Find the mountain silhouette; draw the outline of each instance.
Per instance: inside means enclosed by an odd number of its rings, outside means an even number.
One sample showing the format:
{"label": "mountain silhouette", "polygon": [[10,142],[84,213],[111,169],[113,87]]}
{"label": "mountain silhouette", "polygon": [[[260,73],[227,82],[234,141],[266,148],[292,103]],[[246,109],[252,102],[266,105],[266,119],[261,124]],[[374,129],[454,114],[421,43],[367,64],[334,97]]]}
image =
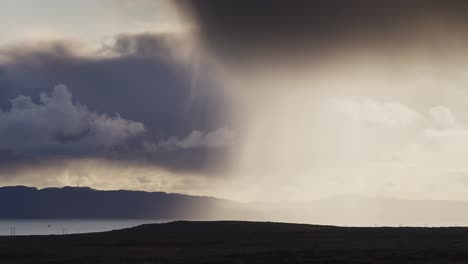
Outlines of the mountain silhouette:
{"label": "mountain silhouette", "polygon": [[84,187],[71,187],[38,189],[33,187],[15,186],[13,187],[0,187],[0,218],[20,218],[24,219],[43,218],[91,218],[164,219],[196,219],[209,218],[215,210],[219,210],[232,203],[229,201],[210,197],[194,196],[161,192],[153,192],[118,190],[114,191],[102,191]]}

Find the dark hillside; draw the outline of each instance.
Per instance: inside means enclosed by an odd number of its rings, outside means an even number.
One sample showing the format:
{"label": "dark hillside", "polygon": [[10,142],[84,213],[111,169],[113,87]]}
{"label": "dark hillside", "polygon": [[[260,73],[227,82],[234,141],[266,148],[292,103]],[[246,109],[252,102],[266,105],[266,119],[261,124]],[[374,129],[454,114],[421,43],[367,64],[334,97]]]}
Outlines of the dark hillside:
{"label": "dark hillside", "polygon": [[110,232],[78,235],[22,237],[0,237],[0,263],[169,263],[385,263],[468,263],[468,228],[352,228],[260,222],[188,222],[182,221],[163,224],[145,225],[133,228]]}

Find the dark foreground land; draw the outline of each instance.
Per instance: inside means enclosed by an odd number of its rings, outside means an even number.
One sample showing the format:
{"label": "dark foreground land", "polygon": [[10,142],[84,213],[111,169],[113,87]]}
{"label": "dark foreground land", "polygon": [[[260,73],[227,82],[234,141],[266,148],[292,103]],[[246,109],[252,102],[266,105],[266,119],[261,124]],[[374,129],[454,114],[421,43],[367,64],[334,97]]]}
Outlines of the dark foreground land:
{"label": "dark foreground land", "polygon": [[468,263],[468,228],[353,228],[258,222],[190,222],[181,221],[164,224],[151,224],[128,229],[101,233],[57,236],[0,237],[0,263],[149,263],[304,263]]}

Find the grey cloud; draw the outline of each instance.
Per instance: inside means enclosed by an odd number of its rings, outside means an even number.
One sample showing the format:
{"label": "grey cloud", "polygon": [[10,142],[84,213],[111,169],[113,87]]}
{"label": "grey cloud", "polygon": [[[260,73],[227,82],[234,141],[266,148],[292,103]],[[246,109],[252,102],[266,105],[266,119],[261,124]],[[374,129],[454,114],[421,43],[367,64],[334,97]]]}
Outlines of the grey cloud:
{"label": "grey cloud", "polygon": [[457,122],[450,109],[444,106],[437,106],[429,109],[429,114],[431,118],[437,127],[442,128],[450,128],[456,126]]}
{"label": "grey cloud", "polygon": [[148,184],[152,182],[152,180],[145,176],[139,176],[138,178],[137,176],[137,181],[142,184]]}
{"label": "grey cloud", "polygon": [[183,138],[171,137],[165,140],[161,140],[158,144],[147,142],[145,143],[145,147],[147,151],[151,152],[163,150],[185,149],[196,148],[218,148],[229,147],[234,143],[236,136],[235,132],[225,128],[220,128],[213,131],[207,132],[198,131],[196,130],[191,132],[190,134]]}
{"label": "grey cloud", "polygon": [[0,148],[13,151],[14,153],[35,152],[39,155],[45,155],[49,152],[66,154],[71,153],[97,153],[126,145],[128,141],[143,134],[145,129],[142,123],[124,119],[118,115],[99,114],[88,110],[86,106],[72,102],[72,95],[64,85],[58,85],[53,90],[51,94],[41,93],[39,103],[34,103],[29,96],[19,96],[11,101],[11,109],[0,112]]}
{"label": "grey cloud", "polygon": [[[10,46],[0,47],[0,62],[5,61],[8,63],[14,63],[17,61],[24,61],[30,63],[37,63],[43,60],[58,60],[62,59],[66,57],[72,57],[76,55],[79,44],[65,40],[63,41],[43,42],[31,44],[21,44]],[[4,72],[2,73],[6,73],[7,69],[6,65],[3,65]]]}
{"label": "grey cloud", "polygon": [[[141,137],[131,137],[142,129],[136,124],[143,124],[145,128],[144,141],[157,142],[174,136],[181,138],[195,131],[212,131],[220,127],[231,127],[229,116],[229,102],[217,87],[218,83],[208,73],[211,68],[198,60],[197,79],[189,62],[173,59],[172,54],[163,55],[169,51],[164,46],[166,35],[145,33],[137,35],[123,35],[116,37],[115,54],[108,56],[98,52],[94,54],[83,54],[76,50],[75,43],[61,42],[30,46],[13,46],[1,48],[0,73],[0,111],[12,118],[13,112],[30,107],[41,109],[41,116],[30,118],[29,122],[15,122],[16,129],[9,125],[9,136],[3,135],[0,150],[0,161],[4,166],[32,166],[56,159],[70,159],[82,157],[116,159],[122,162],[142,163],[146,166],[158,166],[173,170],[196,171],[209,169],[211,159],[221,160],[225,150],[220,148],[213,150],[205,146],[195,150],[187,149],[149,154],[143,149]],[[62,106],[69,112],[61,113],[49,109],[56,101],[68,102]],[[66,92],[53,88],[58,83],[64,83],[73,97],[72,102],[68,101]],[[55,127],[40,123],[48,119]],[[32,136],[31,128],[38,128]],[[14,154],[21,149],[23,155]],[[108,113],[106,115],[90,113]],[[152,56],[147,53],[162,55]],[[107,155],[104,150],[111,150]],[[25,117],[27,111],[22,110]]]}
{"label": "grey cloud", "polygon": [[256,63],[278,57],[284,59],[290,57],[299,60],[307,54],[318,60],[329,57],[331,53],[352,47],[357,45],[368,49],[378,45],[382,51],[388,52],[396,47],[414,44],[414,33],[420,33],[421,26],[434,34],[434,24],[444,32],[449,32],[455,24],[464,26],[468,12],[468,5],[465,1],[451,0],[447,1],[431,0],[395,0],[391,1],[379,0],[374,1],[362,0],[297,0],[293,1],[247,0],[234,1],[228,0],[175,0],[177,4],[195,24],[201,39],[212,52],[224,61],[230,63]]}
{"label": "grey cloud", "polygon": [[[1,89],[0,108],[6,109],[9,105],[8,100],[22,94],[32,96],[33,100],[38,100],[41,92],[49,92],[56,83],[64,83],[79,101],[85,103],[95,111],[112,113],[117,112],[131,119],[142,122],[159,137],[181,136],[193,130],[211,130],[222,126],[230,105],[217,88],[218,83],[208,74],[209,65],[198,66],[196,82],[194,82],[193,69],[188,65],[183,65],[167,58],[171,56],[135,56],[133,49],[113,57],[91,56],[81,56],[73,53],[73,47],[64,43],[54,43],[37,49],[13,48],[3,51],[9,54],[10,58],[6,63],[0,63],[0,85]],[[131,41],[137,43],[143,39],[148,38],[156,39],[164,36],[147,34],[143,35],[139,34]],[[194,93],[195,85],[201,96],[197,97]],[[160,45],[156,44],[152,49],[157,50]],[[131,39],[131,35],[127,35],[125,39]]]}
{"label": "grey cloud", "polygon": [[112,45],[104,47],[104,51],[114,52],[115,53],[126,56],[130,55],[139,56],[160,56],[165,57],[173,53],[180,40],[173,34],[166,33],[156,34],[121,34],[116,37],[114,42]]}

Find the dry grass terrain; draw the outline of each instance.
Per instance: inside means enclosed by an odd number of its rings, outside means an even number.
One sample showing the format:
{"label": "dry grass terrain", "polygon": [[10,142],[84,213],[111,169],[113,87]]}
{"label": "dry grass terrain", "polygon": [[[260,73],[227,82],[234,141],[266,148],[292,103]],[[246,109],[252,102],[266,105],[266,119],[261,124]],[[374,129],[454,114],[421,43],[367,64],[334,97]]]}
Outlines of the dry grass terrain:
{"label": "dry grass terrain", "polygon": [[0,263],[84,263],[88,264],[99,263],[224,263],[391,263],[468,263],[468,228],[354,228],[259,222],[190,222],[180,221],[164,224],[151,224],[128,229],[101,233],[57,236],[0,237]]}

